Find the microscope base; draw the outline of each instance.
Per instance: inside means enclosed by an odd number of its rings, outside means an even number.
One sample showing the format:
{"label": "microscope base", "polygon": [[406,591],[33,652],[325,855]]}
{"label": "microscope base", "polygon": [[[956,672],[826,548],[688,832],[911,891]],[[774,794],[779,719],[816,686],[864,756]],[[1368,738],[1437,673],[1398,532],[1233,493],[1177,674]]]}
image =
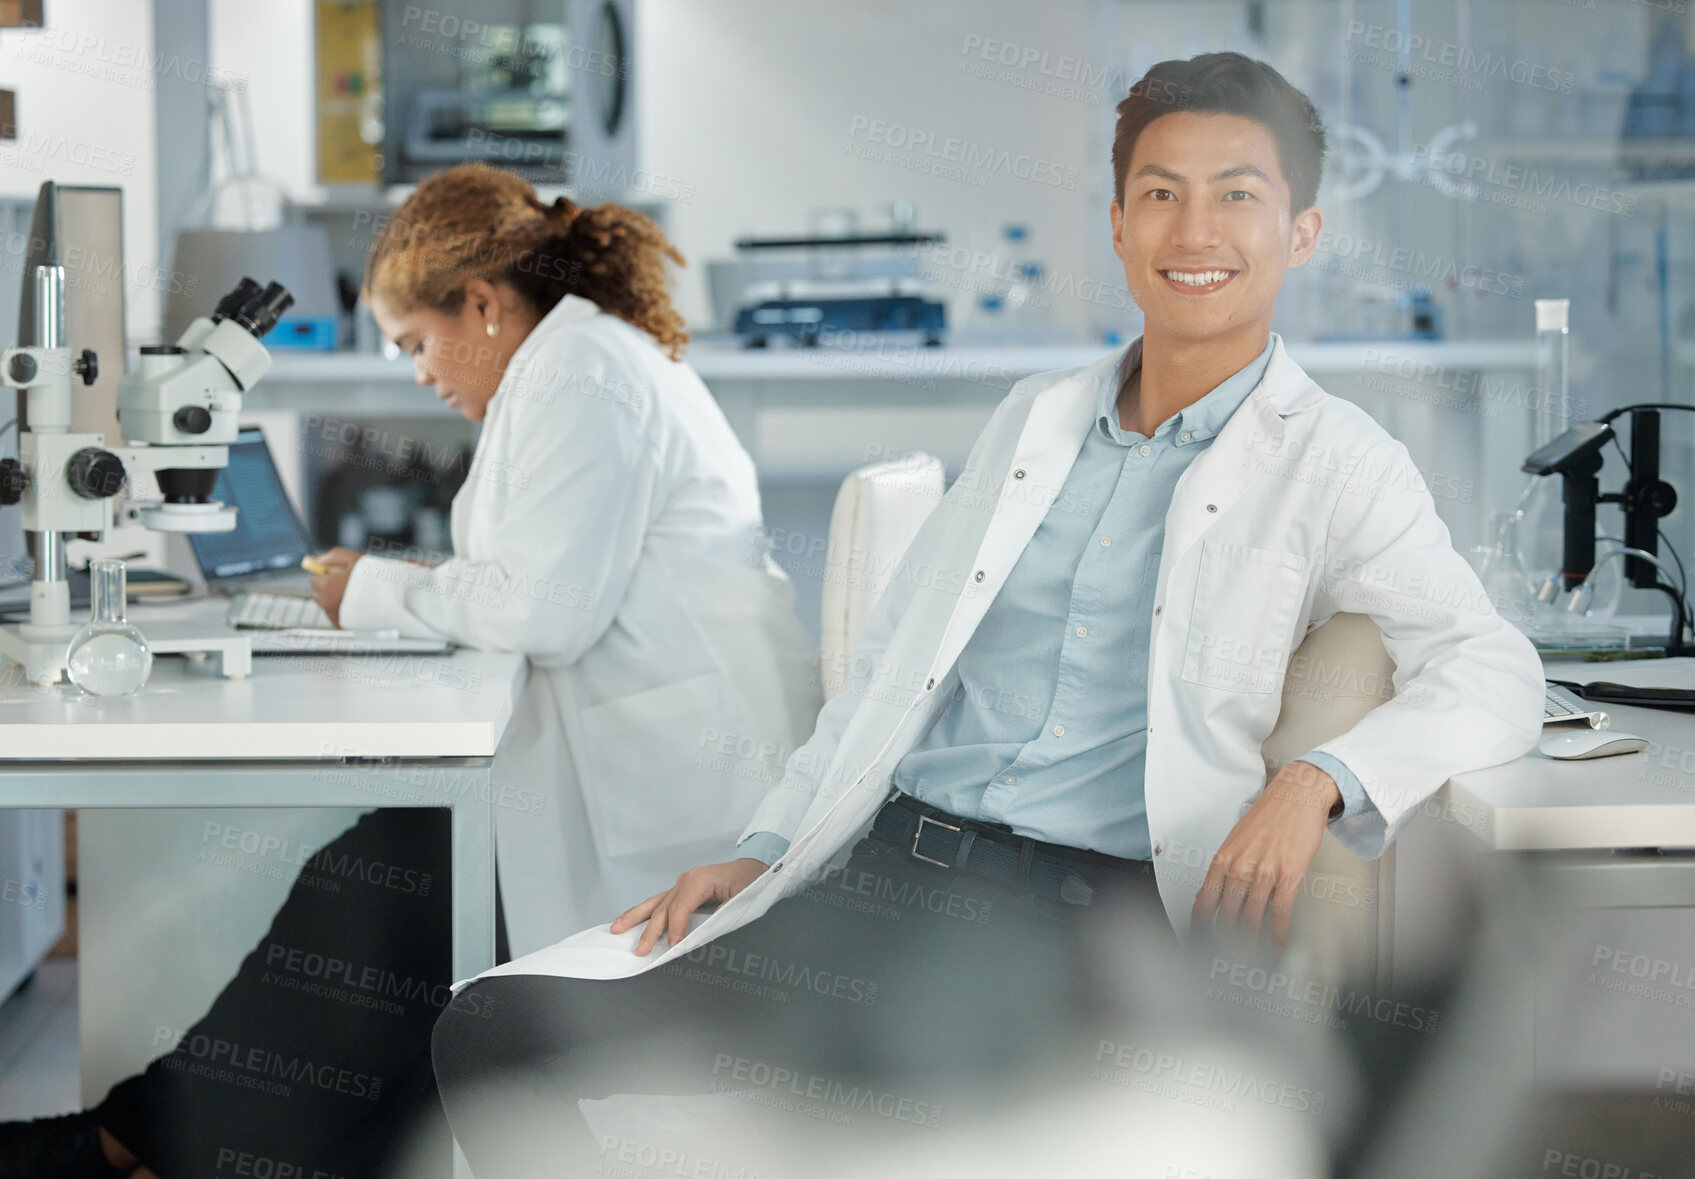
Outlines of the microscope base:
{"label": "microscope base", "polygon": [[197,662],[211,654],[219,658],[219,674],[225,678],[242,680],[251,672],[252,646],[249,637],[228,627],[191,621],[177,622],[155,621],[139,624],[132,619],[132,625],[138,625],[153,655],[182,654]]}
{"label": "microscope base", "polygon": [[8,662],[22,666],[26,680],[38,687],[49,687],[64,678],[69,643],[80,628],[76,625],[53,627],[25,623],[0,626],[0,655]]}

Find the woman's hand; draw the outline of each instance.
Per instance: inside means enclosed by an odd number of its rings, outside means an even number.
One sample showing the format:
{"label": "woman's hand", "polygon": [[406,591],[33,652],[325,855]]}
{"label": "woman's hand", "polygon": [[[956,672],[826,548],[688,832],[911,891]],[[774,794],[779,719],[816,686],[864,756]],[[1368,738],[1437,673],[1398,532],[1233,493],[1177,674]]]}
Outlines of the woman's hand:
{"label": "woman's hand", "polygon": [[336,547],[319,557],[320,563],[328,568],[328,572],[311,576],[312,596],[334,625],[340,626],[339,613],[352,569],[362,555],[345,548]]}
{"label": "woman's hand", "polygon": [[634,952],[643,957],[653,948],[663,932],[673,946],[685,936],[689,917],[704,904],[730,900],[766,871],[767,865],[755,858],[742,858],[731,862],[694,868],[682,874],[670,890],[652,897],[621,914],[611,925],[611,933],[622,933],[645,920],[647,925]]}

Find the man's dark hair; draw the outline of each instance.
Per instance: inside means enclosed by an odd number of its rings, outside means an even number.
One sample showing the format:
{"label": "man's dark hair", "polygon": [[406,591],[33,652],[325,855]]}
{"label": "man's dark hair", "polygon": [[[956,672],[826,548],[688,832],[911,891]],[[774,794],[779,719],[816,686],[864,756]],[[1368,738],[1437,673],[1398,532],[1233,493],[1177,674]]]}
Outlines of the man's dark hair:
{"label": "man's dark hair", "polygon": [[1280,166],[1291,192],[1291,213],[1315,204],[1327,146],[1323,122],[1309,99],[1271,66],[1235,52],[1217,52],[1157,63],[1130,88],[1129,95],[1118,106],[1112,156],[1116,202],[1123,204],[1126,178],[1134,147],[1142,131],[1158,117],[1183,111],[1233,114],[1259,122],[1271,131],[1277,147]]}

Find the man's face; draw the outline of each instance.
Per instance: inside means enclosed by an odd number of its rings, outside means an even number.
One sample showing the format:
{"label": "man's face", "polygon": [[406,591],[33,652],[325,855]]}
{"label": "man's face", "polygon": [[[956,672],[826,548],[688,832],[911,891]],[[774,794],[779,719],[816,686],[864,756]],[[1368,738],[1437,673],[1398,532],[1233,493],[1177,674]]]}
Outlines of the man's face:
{"label": "man's face", "polygon": [[1290,215],[1290,193],[1271,131],[1259,122],[1232,114],[1179,112],[1152,120],[1138,138],[1127,169],[1123,203],[1111,206],[1114,251],[1124,264],[1128,288],[1144,314],[1149,330],[1174,338],[1202,341],[1263,322],[1267,331],[1285,269],[1304,264],[1313,251],[1323,219],[1315,206]]}

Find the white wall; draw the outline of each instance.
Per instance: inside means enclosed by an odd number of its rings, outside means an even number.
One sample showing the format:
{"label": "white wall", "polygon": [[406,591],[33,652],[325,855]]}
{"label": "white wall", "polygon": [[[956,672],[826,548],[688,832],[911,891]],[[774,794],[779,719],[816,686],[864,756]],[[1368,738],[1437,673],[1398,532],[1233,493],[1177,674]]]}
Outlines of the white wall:
{"label": "white wall", "polygon": [[[324,191],[316,182],[314,6],[310,0],[278,0],[258,5],[249,0],[208,0],[210,55],[217,67],[245,79],[254,140],[248,145],[257,171],[282,183],[294,200],[311,202],[322,199]],[[219,224],[241,226],[246,211],[232,194],[219,202]],[[213,159],[216,174],[227,174],[222,147],[214,127]],[[255,214],[261,219],[276,209],[262,190],[255,195]]]}
{"label": "white wall", "polygon": [[[45,29],[0,32],[0,79],[17,93],[18,139],[0,142],[0,194],[33,198],[43,180],[123,188],[126,267],[132,277],[126,292],[130,335],[150,334],[162,308],[160,291],[148,280],[158,262],[153,88],[156,65],[200,77],[206,65],[171,57],[167,46],[159,63],[155,61],[152,0],[50,0]],[[6,260],[21,254],[22,242],[5,244]],[[16,267],[7,267],[0,281],[16,281]],[[10,340],[12,325],[0,325],[0,336]]]}
{"label": "white wall", "polygon": [[[805,210],[818,206],[854,206],[863,224],[885,224],[888,203],[905,198],[916,202],[920,227],[946,231],[950,244],[992,252],[1008,221],[1032,225],[1034,251],[1055,273],[1085,274],[1107,231],[1107,213],[1091,186],[1110,171],[1090,139],[1103,107],[1026,88],[1047,82],[1039,69],[1006,70],[1008,81],[965,74],[991,39],[1050,54],[1049,61],[1085,53],[1085,0],[1031,4],[1016,0],[983,0],[970,6],[938,0],[860,0],[850,5],[757,0],[643,0],[639,21],[639,106],[642,166],[680,183],[691,196],[668,209],[671,234],[690,261],[679,289],[680,306],[691,323],[707,319],[704,261],[731,255],[733,239],[744,234],[782,235],[806,230]],[[1007,162],[1001,166],[964,168],[980,185],[919,170],[950,163],[949,138]],[[1013,175],[1025,160],[1043,162],[1042,176],[1063,176],[1060,186]],[[1086,308],[1067,304],[1062,311],[1082,331]],[[914,133],[931,136],[933,149],[903,146]]]}

